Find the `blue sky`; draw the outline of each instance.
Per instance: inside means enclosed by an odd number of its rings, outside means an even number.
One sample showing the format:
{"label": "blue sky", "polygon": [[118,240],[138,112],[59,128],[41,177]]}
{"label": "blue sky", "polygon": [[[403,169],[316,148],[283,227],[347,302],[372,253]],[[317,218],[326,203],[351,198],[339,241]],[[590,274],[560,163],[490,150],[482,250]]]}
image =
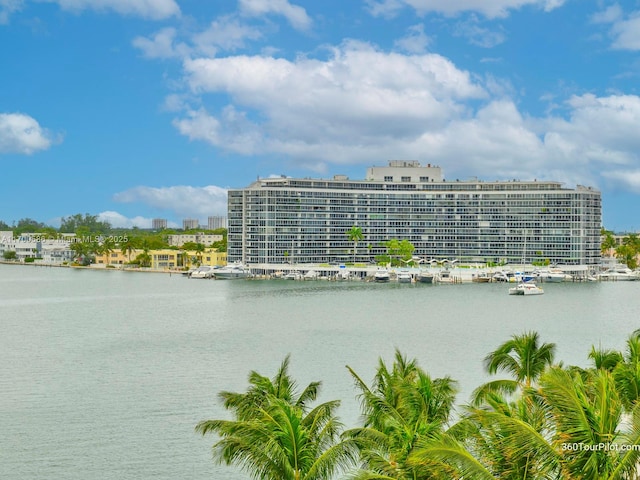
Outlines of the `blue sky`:
{"label": "blue sky", "polygon": [[341,173],[360,180],[369,165],[386,165],[391,158],[441,165],[446,179],[547,179],[598,187],[603,193],[603,226],[620,232],[640,229],[640,1],[565,0],[0,0],[0,219],[9,224],[26,216],[55,225],[61,217],[79,213],[97,214],[114,225],[149,227],[152,218],[166,218],[177,225],[184,219],[226,214],[226,189],[244,187],[260,176],[328,177]]}

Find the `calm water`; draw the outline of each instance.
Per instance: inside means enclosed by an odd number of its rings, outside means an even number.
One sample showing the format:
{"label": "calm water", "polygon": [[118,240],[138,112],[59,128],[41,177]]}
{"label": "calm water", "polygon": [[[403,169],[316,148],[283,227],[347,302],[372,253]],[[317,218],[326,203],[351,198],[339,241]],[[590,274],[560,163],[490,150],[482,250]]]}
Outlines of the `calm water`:
{"label": "calm water", "polygon": [[323,380],[322,400],[343,399],[340,415],[349,427],[359,419],[356,392],[344,365],[350,365],[365,379],[371,379],[379,356],[391,361],[396,346],[434,376],[450,375],[460,382],[459,403],[464,403],[473,389],[486,379],[482,371],[482,357],[513,334],[536,329],[545,341],[558,343],[558,357],[567,363],[587,365],[586,356],[592,344],[621,349],[628,334],[639,327],[640,282],[569,284],[545,284],[545,295],[525,298],[509,296],[505,284],[421,285],[268,281],[205,281],[167,275],[0,265],[0,439],[0,479],[246,479],[244,475],[211,462],[212,438],[195,435],[194,426],[200,420],[226,416],[215,395],[222,390],[244,391],[250,369],[272,377],[286,353],[292,353],[292,372],[301,384]]}

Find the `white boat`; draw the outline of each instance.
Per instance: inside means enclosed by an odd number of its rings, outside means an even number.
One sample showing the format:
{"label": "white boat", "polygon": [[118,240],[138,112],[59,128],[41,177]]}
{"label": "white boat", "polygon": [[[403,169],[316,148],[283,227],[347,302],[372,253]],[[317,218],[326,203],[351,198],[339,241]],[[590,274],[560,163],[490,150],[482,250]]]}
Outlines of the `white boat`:
{"label": "white boat", "polygon": [[480,272],[476,274],[472,274],[472,282],[479,283],[488,283],[492,281],[492,277],[486,272]]}
{"label": "white boat", "polygon": [[249,278],[251,275],[249,268],[241,263],[233,263],[225,267],[219,268],[214,270],[214,275],[215,279],[234,279]]}
{"label": "white boat", "polygon": [[397,279],[398,283],[411,283],[412,281],[412,276],[410,272],[406,270],[401,270],[397,275]]}
{"label": "white boat", "polygon": [[544,282],[551,282],[555,283],[567,281],[571,281],[573,279],[572,275],[565,273],[561,269],[553,267],[549,267],[551,268],[538,270],[537,273],[539,279]]}
{"label": "white boat", "polygon": [[283,279],[288,280],[302,280],[302,276],[303,277],[301,272],[293,271],[291,271],[282,277]]}
{"label": "white boat", "polygon": [[214,277],[214,272],[215,268],[211,266],[201,266],[196,269],[189,272],[189,278],[204,279],[209,279]]}
{"label": "white boat", "polygon": [[493,281],[498,282],[507,282],[507,283],[516,281],[514,272],[509,271],[498,271],[492,276]]}
{"label": "white boat", "polygon": [[320,274],[316,271],[314,270],[310,270],[304,274],[303,279],[304,280],[314,280],[318,279],[319,275]]}
{"label": "white boat", "polygon": [[382,283],[389,282],[390,280],[390,275],[387,269],[379,269],[375,272],[374,277],[374,281],[377,282]]}
{"label": "white boat", "polygon": [[544,290],[536,285],[535,283],[529,282],[524,282],[516,285],[515,287],[509,288],[509,295],[539,295],[544,293]]}
{"label": "white boat", "polygon": [[432,273],[428,271],[424,270],[421,270],[417,277],[417,281],[421,283],[425,283],[430,284],[434,283],[435,275]]}
{"label": "white boat", "polygon": [[623,267],[615,267],[601,273],[597,276],[600,280],[623,281],[634,281],[640,279],[638,272],[635,272],[627,267],[621,266]]}

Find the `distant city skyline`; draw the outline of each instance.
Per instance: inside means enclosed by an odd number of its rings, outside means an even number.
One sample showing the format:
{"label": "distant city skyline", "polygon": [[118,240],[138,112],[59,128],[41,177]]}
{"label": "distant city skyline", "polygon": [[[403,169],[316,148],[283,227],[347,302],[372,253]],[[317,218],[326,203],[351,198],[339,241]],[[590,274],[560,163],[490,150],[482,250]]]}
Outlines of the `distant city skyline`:
{"label": "distant city skyline", "polygon": [[614,231],[640,231],[640,92],[640,3],[627,1],[513,0],[443,2],[432,0],[303,0],[219,0],[215,2],[191,2],[184,0],[46,0],[0,0],[0,44],[12,46],[0,50],[4,75],[0,76],[0,219],[9,225],[25,217],[56,226],[61,217],[88,212],[115,226],[151,228],[153,219],[166,219],[168,226],[179,227],[188,217],[208,226],[209,217],[226,217],[228,189],[246,187],[258,177],[330,178],[339,173],[362,180],[368,167],[386,165],[390,159],[410,160],[441,165],[446,180],[477,178],[487,180],[551,180],[594,187],[602,191],[603,226]]}

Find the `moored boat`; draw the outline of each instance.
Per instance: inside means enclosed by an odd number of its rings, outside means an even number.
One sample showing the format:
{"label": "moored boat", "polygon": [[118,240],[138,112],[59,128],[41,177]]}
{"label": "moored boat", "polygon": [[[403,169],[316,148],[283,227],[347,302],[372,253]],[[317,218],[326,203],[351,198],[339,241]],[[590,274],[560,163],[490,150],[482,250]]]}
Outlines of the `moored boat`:
{"label": "moored boat", "polygon": [[401,270],[397,275],[397,279],[398,283],[411,283],[412,281],[412,276],[410,272],[406,270]]}
{"label": "moored boat", "polygon": [[627,267],[615,267],[608,270],[597,275],[600,280],[623,281],[634,281],[640,279],[640,275]]}
{"label": "moored boat", "polygon": [[430,284],[434,283],[434,281],[435,275],[429,271],[423,270],[417,276],[417,281],[421,283],[425,283]]}
{"label": "moored boat", "polygon": [[491,282],[492,278],[487,272],[479,272],[481,273],[473,274],[472,277],[472,282],[479,283],[487,283]]}
{"label": "moored boat", "polygon": [[211,266],[201,266],[193,270],[188,274],[189,278],[204,279],[209,279],[213,278],[215,268]]}
{"label": "moored boat", "polygon": [[213,274],[215,279],[237,279],[248,278],[252,275],[248,267],[241,263],[234,263],[221,268],[215,269]]}
{"label": "moored boat", "polygon": [[523,282],[516,285],[515,287],[509,288],[509,295],[539,295],[544,293],[544,290],[536,285],[535,283],[531,282]]}
{"label": "moored boat", "polygon": [[560,269],[555,267],[549,267],[551,268],[542,269],[537,271],[537,274],[540,281],[557,283],[566,281],[570,281],[573,279],[572,275],[566,273]]}
{"label": "moored boat", "polygon": [[390,280],[390,275],[387,269],[381,268],[376,271],[374,275],[374,281],[377,282],[382,283],[389,282]]}

